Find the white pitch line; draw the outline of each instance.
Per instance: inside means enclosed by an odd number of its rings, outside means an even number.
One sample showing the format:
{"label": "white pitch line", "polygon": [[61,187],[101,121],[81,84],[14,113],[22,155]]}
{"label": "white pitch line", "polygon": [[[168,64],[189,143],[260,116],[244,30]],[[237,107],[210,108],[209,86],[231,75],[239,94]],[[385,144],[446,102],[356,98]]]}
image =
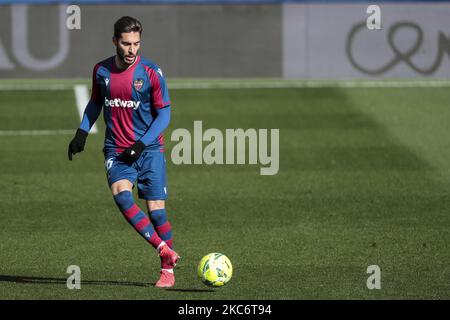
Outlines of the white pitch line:
{"label": "white pitch line", "polygon": [[[208,81],[202,80],[197,80],[181,82],[176,81],[172,84],[169,80],[169,89],[237,89],[290,88],[405,88],[424,87],[439,88],[450,87],[450,80],[296,80],[281,80],[254,81],[252,80],[227,80],[223,81],[217,80]],[[21,91],[32,90],[68,90],[73,89],[75,93],[77,109],[81,120],[82,119],[84,110],[89,100],[88,86],[80,84],[74,86],[67,84],[40,84],[0,83],[0,90],[14,90]],[[11,136],[18,135],[22,136],[55,135],[65,135],[74,134],[74,130],[0,130],[0,136]],[[97,127],[94,123],[90,133],[98,133]]]}
{"label": "white pitch line", "polygon": [[33,136],[52,135],[73,135],[75,132],[75,130],[0,130],[0,136]]}
{"label": "white pitch line", "polygon": [[[75,94],[76,104],[78,112],[80,119],[82,119],[85,107],[89,101],[89,96],[88,89],[86,85],[77,85],[73,86],[61,85],[31,85],[31,86],[16,84],[0,84],[0,90],[64,90],[73,89]],[[31,136],[54,135],[70,135],[74,134],[75,130],[68,130],[62,129],[64,130],[0,130],[0,136]],[[94,134],[98,132],[97,126],[95,124],[91,129],[90,133]]]}
{"label": "white pitch line", "polygon": [[13,84],[3,83],[1,84],[0,85],[0,90],[7,91],[30,91],[34,90],[39,91],[53,91],[68,90],[72,90],[73,88],[73,83],[72,85],[64,84],[19,84],[21,83]]}
{"label": "white pitch line", "polygon": [[[75,85],[74,88],[75,95],[76,99],[76,103],[79,114],[81,120],[83,117],[84,110],[89,101],[89,96],[88,89],[86,85]],[[95,134],[99,131],[98,130],[96,125],[95,122],[90,131],[91,134]]]}

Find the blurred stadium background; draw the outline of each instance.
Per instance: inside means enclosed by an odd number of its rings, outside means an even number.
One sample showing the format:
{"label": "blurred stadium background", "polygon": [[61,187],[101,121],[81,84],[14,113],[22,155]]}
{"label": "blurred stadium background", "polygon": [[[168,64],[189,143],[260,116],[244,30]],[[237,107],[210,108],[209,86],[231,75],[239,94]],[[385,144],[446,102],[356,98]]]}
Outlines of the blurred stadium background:
{"label": "blurred stadium background", "polygon": [[[369,30],[366,26],[368,1],[197,0],[83,1],[0,0],[0,299],[446,299],[450,298],[450,161],[448,120],[450,116],[450,1],[385,1],[378,3],[381,10],[381,30]],[[90,135],[86,150],[71,163],[66,158],[67,145],[80,121],[79,112],[88,95],[93,64],[115,53],[111,41],[113,24],[122,14],[136,17],[144,24],[142,54],[161,66],[168,82],[174,108],[171,126],[166,132],[169,188],[168,212],[174,224],[175,246],[184,258],[178,267],[176,288],[162,291],[152,287],[157,278],[158,258],[118,213],[107,187],[101,151],[104,125],[98,121],[98,133]],[[204,128],[280,128],[280,170],[276,176],[261,176],[256,165],[174,165],[170,160],[170,133],[177,128],[192,130],[194,120],[202,120]],[[234,277],[226,287],[216,290],[206,288],[196,277],[196,265],[202,256],[215,250],[226,254],[234,264]],[[81,269],[81,290],[67,290],[67,266],[78,265]],[[377,264],[381,270],[381,290],[368,290],[366,268]],[[67,29],[68,5],[80,6],[80,29]]]}

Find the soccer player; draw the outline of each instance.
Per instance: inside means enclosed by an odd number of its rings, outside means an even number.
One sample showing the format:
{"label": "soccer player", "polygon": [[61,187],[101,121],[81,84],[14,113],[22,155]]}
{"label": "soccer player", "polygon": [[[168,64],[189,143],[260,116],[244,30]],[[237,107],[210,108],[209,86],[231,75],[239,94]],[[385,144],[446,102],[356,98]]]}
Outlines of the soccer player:
{"label": "soccer player", "polygon": [[[160,278],[154,286],[159,287],[171,287],[176,283],[173,270],[179,258],[178,254],[173,250],[172,228],[167,218],[165,206],[165,201],[167,197],[163,131],[168,125],[170,120],[171,104],[165,80],[161,69],[152,62],[139,55],[141,41],[142,25],[137,19],[124,15],[114,25],[113,42],[116,48],[116,55],[97,63],[93,69],[91,98],[85,109],[81,123],[68,147],[68,158],[72,161],[72,155],[83,151],[88,134],[103,109],[103,113],[106,126],[104,145],[105,166],[108,183],[116,204],[126,219],[144,239],[154,247],[159,254],[161,262]],[[133,197],[132,190],[137,181],[138,196],[146,202],[148,216],[136,204]]]}

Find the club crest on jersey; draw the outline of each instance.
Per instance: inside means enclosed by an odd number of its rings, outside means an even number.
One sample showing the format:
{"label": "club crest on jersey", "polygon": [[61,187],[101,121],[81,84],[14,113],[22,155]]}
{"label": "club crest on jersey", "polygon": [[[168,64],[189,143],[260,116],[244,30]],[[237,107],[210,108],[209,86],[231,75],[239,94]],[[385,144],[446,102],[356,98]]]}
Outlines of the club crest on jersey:
{"label": "club crest on jersey", "polygon": [[138,91],[141,89],[144,83],[144,80],[142,79],[136,79],[133,84],[135,89]]}

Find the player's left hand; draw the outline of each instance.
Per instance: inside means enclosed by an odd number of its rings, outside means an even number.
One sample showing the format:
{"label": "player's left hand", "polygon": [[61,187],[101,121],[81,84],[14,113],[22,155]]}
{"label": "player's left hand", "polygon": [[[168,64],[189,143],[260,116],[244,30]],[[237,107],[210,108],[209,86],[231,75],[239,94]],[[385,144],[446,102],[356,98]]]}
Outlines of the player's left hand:
{"label": "player's left hand", "polygon": [[120,154],[119,158],[123,161],[130,164],[136,161],[140,156],[144,150],[146,146],[143,142],[139,140],[131,146],[126,149]]}
{"label": "player's left hand", "polygon": [[75,136],[71,141],[68,148],[68,157],[71,162],[72,160],[72,155],[83,151],[86,141],[88,134],[87,132],[79,128],[78,128],[76,132]]}

